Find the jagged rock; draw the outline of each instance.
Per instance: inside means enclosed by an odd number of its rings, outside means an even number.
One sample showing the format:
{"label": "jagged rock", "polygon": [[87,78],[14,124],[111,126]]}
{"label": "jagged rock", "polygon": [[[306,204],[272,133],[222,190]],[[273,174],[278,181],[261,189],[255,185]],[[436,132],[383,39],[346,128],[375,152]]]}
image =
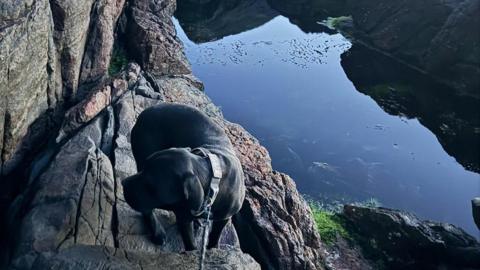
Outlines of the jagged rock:
{"label": "jagged rock", "polygon": [[128,19],[126,30],[128,51],[142,67],[144,69],[156,75],[164,75],[187,74],[191,73],[190,67],[183,51],[183,46],[176,36],[176,31],[171,18],[176,7],[176,0],[135,0],[130,2],[127,13]]}
{"label": "jagged rock", "polygon": [[87,43],[83,57],[80,76],[79,84],[85,83],[97,80],[106,75],[112,54],[112,50],[114,43],[114,38],[116,23],[124,8],[125,0],[98,0],[94,4],[91,17],[92,22],[90,26],[88,43]]}
{"label": "jagged rock", "polygon": [[29,1],[23,0],[21,1],[5,1],[0,4],[0,129],[0,174],[4,175],[8,173],[18,164],[25,154],[23,149],[30,136],[42,139],[42,129],[38,129],[33,133],[27,134],[29,126],[42,115],[46,113],[47,108],[56,102],[54,90],[54,86],[49,79],[54,67],[50,66],[53,57],[50,50],[52,45],[51,32],[49,26],[51,16],[48,0]]}
{"label": "jagged rock", "polygon": [[298,192],[292,179],[287,175],[273,171],[270,158],[265,148],[261,146],[257,140],[240,126],[229,122],[223,118],[219,110],[204,93],[192,85],[188,79],[180,78],[161,77],[158,82],[167,101],[187,104],[201,109],[223,127],[233,144],[243,167],[246,177],[246,199],[240,213],[234,220],[237,224],[236,228],[242,228],[238,233],[242,250],[252,255],[261,265],[263,269],[323,269],[322,262],[322,246],[309,207]]}
{"label": "jagged rock", "polygon": [[[75,102],[80,75],[82,82],[94,77],[102,77],[106,71],[110,57],[116,21],[124,5],[123,0],[90,0],[81,2],[62,0],[22,0],[20,1],[8,1],[0,4],[0,85],[0,171],[3,188],[0,193],[0,216],[4,216],[4,209],[21,189],[22,168],[27,166],[32,156],[40,150],[57,130],[62,120],[64,110]],[[82,61],[84,73],[80,74]],[[87,39],[88,45],[85,50]]]}
{"label": "jagged rock", "polygon": [[53,17],[54,39],[57,51],[60,59],[63,89],[62,91],[64,98],[68,101],[73,101],[77,93],[81,66],[85,48],[88,37],[88,31],[90,23],[90,16],[93,4],[96,0],[89,0],[78,2],[74,2],[66,0],[51,0],[50,5]]}
{"label": "jagged rock", "polygon": [[478,269],[480,265],[480,245],[477,240],[454,225],[420,220],[414,215],[401,211],[382,208],[369,208],[350,205],[345,205],[343,214],[351,231],[359,236],[359,241],[365,252],[374,261],[381,260],[387,269],[437,269],[445,267],[441,269]]}
{"label": "jagged rock", "polygon": [[38,253],[52,251],[76,244],[97,244],[113,246],[113,239],[110,227],[112,222],[112,207],[114,200],[114,186],[113,169],[109,159],[100,149],[102,145],[102,135],[108,114],[104,114],[76,135],[63,146],[43,174],[30,185],[23,195],[22,207],[18,211],[19,224],[14,243],[13,264],[20,268],[25,268],[35,258]]}
{"label": "jagged rock", "polygon": [[[171,270],[189,270],[198,268],[198,254],[191,252],[182,254],[174,253],[160,252],[155,254],[96,246],[86,246],[80,245],[65,250],[57,254],[43,254],[34,263],[32,269],[72,269],[70,270],[85,269],[94,270],[106,269]],[[204,267],[207,269],[230,270],[228,269],[249,270],[260,270],[260,266],[249,256],[235,250],[224,250],[214,249],[207,252]]]}
{"label": "jagged rock", "polygon": [[60,130],[56,140],[57,143],[64,139],[68,135],[72,134],[82,126],[94,118],[103,110],[122,95],[127,89],[128,85],[127,81],[121,78],[116,78],[110,83],[101,86],[99,89],[91,91],[88,97],[78,104],[67,111]]}
{"label": "jagged rock", "polygon": [[[126,177],[136,173],[136,166],[131,151],[129,140],[131,130],[139,113],[146,108],[162,102],[160,93],[154,91],[149,82],[140,73],[133,64],[122,76],[136,73],[137,82],[129,81],[131,86],[129,91],[115,99],[101,91],[94,91],[90,98],[76,106],[66,118],[67,123],[62,130],[64,137],[51,147],[57,152],[52,156],[42,160],[44,169],[37,169],[25,192],[18,198],[10,214],[10,229],[15,229],[10,242],[13,246],[11,267],[21,269],[30,269],[33,263],[35,267],[39,267],[35,261],[40,254],[55,254],[73,246],[84,245],[96,245],[105,247],[114,247],[150,253],[147,257],[162,251],[179,252],[184,250],[183,243],[176,226],[173,213],[159,210],[155,213],[166,229],[167,233],[166,245],[156,246],[150,239],[151,231],[140,214],[129,207],[124,200],[121,181]],[[239,241],[233,225],[229,223],[220,240],[221,246],[239,247]],[[78,265],[89,265],[91,259],[78,254]],[[231,266],[239,256],[229,257],[221,252],[215,260],[232,259]],[[106,87],[116,85],[114,79],[98,89],[111,89]],[[196,230],[197,241],[200,241],[201,230]],[[127,85],[125,81],[117,85]],[[45,155],[52,155],[48,150]]]}

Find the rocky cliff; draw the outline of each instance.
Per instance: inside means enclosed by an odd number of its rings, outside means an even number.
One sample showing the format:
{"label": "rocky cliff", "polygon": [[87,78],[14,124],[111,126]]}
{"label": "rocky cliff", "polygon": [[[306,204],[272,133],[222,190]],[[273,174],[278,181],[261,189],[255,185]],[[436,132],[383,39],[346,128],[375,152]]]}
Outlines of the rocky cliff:
{"label": "rocky cliff", "polygon": [[[123,1],[95,0],[79,2],[62,0],[34,0],[0,4],[0,56],[2,60],[1,121],[2,185],[10,188],[2,190],[2,224],[1,263],[13,269],[42,269],[46,268],[85,269],[192,269],[197,257],[194,253],[178,254],[183,249],[172,214],[160,211],[156,213],[169,232],[166,245],[158,246],[152,243],[143,219],[125,203],[120,180],[136,172],[129,142],[130,131],[138,115],[143,109],[161,102],[175,102],[189,104],[203,110],[225,129],[234,144],[246,174],[247,197],[241,212],[234,219],[238,232],[230,224],[222,237],[222,249],[207,252],[207,266],[217,269],[292,269],[322,269],[322,246],[308,206],[297,191],[292,180],[286,175],[273,171],[267,151],[243,128],[224,119],[220,111],[202,92],[203,85],[193,77],[171,20],[177,2],[171,0],[147,0]],[[108,73],[114,47],[125,52],[125,58],[136,61],[114,76]]]}
{"label": "rocky cliff", "polygon": [[346,205],[341,216],[346,220],[346,226],[355,242],[361,246],[363,252],[377,268],[386,269],[470,269],[478,269],[480,265],[480,245],[477,240],[454,225],[430,221],[424,221],[409,213],[383,208],[372,208]]}
{"label": "rocky cliff", "polygon": [[[21,0],[0,4],[0,91],[1,209],[0,267],[12,269],[195,269],[199,255],[194,252],[181,253],[183,248],[173,215],[165,210],[155,213],[167,230],[167,241],[162,247],[152,243],[149,232],[140,214],[131,209],[125,202],[120,181],[136,171],[129,141],[130,131],[139,113],[147,107],[163,102],[174,102],[192,105],[203,111],[223,127],[230,137],[245,170],[247,193],[241,212],[237,215],[229,226],[222,235],[220,248],[207,252],[206,267],[217,269],[369,269],[369,263],[348,244],[336,244],[339,249],[326,248],[321,242],[310,209],[298,192],[291,178],[272,169],[269,155],[259,142],[240,126],[227,121],[218,109],[202,91],[203,85],[192,75],[171,20],[176,4],[175,0],[92,0],[80,2],[64,0]],[[420,233],[435,234],[433,242],[466,249],[474,255],[478,254],[478,243],[457,230],[446,231],[420,225],[413,231],[407,222],[391,222],[390,230],[415,232],[400,239],[410,248],[416,244],[409,237]],[[389,212],[358,209],[346,212],[345,217],[362,237],[376,239],[388,251],[392,250],[380,232],[368,230],[379,226],[382,220],[407,220],[395,212]],[[115,74],[108,73],[114,49],[126,53],[123,57],[137,63],[122,65],[122,71]],[[390,257],[399,255],[389,252]]]}

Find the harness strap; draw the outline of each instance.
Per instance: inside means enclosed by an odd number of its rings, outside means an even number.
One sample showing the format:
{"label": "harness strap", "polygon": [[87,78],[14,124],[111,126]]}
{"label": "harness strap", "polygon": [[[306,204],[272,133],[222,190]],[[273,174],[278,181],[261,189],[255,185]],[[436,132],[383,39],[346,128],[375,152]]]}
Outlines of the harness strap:
{"label": "harness strap", "polygon": [[214,202],[218,194],[219,190],[219,186],[222,176],[222,172],[220,160],[217,155],[212,153],[207,149],[200,147],[191,150],[192,153],[200,156],[206,158],[211,168],[212,174],[212,178],[210,179],[210,183],[207,195],[204,200],[199,210],[197,211],[191,210],[191,214],[195,217],[201,217],[205,215],[209,210]]}

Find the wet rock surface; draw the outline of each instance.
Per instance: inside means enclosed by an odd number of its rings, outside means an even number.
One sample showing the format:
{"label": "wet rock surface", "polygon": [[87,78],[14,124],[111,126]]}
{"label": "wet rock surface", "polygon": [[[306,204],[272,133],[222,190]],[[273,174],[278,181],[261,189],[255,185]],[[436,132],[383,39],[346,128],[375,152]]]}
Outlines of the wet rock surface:
{"label": "wet rock surface", "polygon": [[480,265],[480,243],[461,229],[453,225],[429,221],[422,221],[410,213],[384,208],[371,208],[348,205],[344,208],[343,216],[348,222],[349,230],[358,235],[357,239],[367,257],[371,260],[379,262],[387,269],[478,269]]}

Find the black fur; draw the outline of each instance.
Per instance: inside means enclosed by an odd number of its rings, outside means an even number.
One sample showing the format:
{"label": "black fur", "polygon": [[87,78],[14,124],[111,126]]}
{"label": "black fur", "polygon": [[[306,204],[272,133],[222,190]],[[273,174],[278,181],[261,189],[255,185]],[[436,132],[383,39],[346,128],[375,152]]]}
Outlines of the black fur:
{"label": "black fur", "polygon": [[208,191],[210,180],[212,176],[210,165],[206,159],[191,153],[190,149],[201,147],[205,148],[219,157],[223,173],[219,188],[219,193],[212,207],[211,217],[213,224],[209,239],[208,248],[216,247],[222,230],[232,216],[240,210],[245,196],[244,177],[240,162],[234,152],[233,147],[223,129],[203,113],[193,107],[177,104],[163,104],[146,109],[140,114],[131,133],[131,142],[133,154],[136,161],[138,173],[123,180],[124,195],[127,202],[132,208],[143,213],[152,226],[153,238],[156,243],[161,244],[165,241],[165,231],[152,213],[154,208],[170,210],[175,213],[186,251],[196,249],[193,230],[193,217],[191,212],[199,209]]}

